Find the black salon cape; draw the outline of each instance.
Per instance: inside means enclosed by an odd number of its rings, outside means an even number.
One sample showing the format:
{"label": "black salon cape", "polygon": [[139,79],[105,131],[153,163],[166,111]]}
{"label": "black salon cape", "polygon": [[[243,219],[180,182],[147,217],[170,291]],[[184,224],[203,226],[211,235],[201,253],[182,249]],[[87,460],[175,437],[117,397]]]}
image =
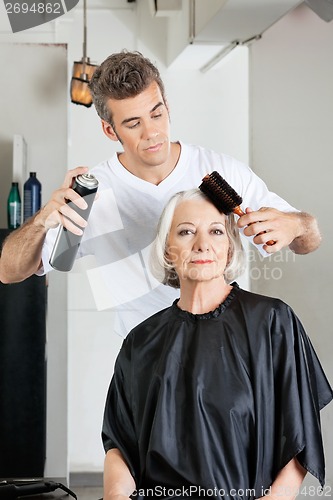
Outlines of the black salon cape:
{"label": "black salon cape", "polygon": [[145,488],[156,488],[156,498],[174,496],[186,498],[189,493],[196,497],[205,496],[230,497],[234,499],[257,498],[271,485],[279,471],[295,456],[304,468],[324,484],[324,460],[319,412],[332,398],[332,392],[310,341],[292,309],[282,301],[244,291],[234,282],[233,288],[224,302],[214,312],[198,315],[180,310],[176,304],[156,314],[134,328],[125,340],[117,359],[106,402],[102,436],[105,450],[117,447],[124,457],[137,485],[138,493]]}

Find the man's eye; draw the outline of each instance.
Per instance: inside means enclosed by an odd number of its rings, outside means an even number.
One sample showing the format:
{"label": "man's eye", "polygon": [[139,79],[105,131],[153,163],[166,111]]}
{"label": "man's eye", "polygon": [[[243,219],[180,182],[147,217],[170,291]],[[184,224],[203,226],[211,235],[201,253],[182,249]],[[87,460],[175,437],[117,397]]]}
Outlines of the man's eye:
{"label": "man's eye", "polygon": [[140,122],[136,122],[128,126],[129,129],[133,129],[137,127],[138,126]]}
{"label": "man's eye", "polygon": [[154,119],[160,118],[162,116],[161,112],[160,114],[154,115],[151,117]]}

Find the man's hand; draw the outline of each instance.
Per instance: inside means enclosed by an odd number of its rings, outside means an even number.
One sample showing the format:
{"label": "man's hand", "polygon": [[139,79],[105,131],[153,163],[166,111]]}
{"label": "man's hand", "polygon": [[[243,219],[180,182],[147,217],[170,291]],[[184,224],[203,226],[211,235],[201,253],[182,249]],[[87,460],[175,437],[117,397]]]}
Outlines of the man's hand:
{"label": "man's hand", "polygon": [[[244,228],[245,236],[254,236],[253,242],[256,244],[262,244],[265,251],[271,254],[276,252],[285,247],[289,246],[292,251],[298,254],[305,254],[314,251],[320,244],[321,238],[317,223],[315,218],[308,214],[300,212],[282,212],[276,209],[263,207],[257,211],[247,208],[245,215],[240,217],[238,221],[238,228]],[[274,245],[267,245],[266,242],[270,240],[276,241]]]}
{"label": "man's hand", "polygon": [[41,257],[43,244],[48,229],[53,228],[61,224],[74,234],[81,235],[83,230],[79,229],[86,227],[86,221],[73,210],[66,202],[71,201],[76,205],[82,209],[87,208],[86,201],[71,188],[73,180],[76,176],[88,172],[88,167],[78,167],[68,172],[61,188],[57,190],[52,194],[51,198],[42,209],[29,219],[20,227],[9,235],[5,241],[2,250],[0,261],[0,281],[3,283],[13,283],[22,281],[33,274],[37,272],[41,265]]}
{"label": "man's hand", "polygon": [[86,167],[78,167],[68,171],[61,188],[53,192],[51,198],[35,217],[34,222],[35,226],[43,226],[46,230],[57,227],[60,224],[73,233],[79,235],[83,232],[80,227],[84,228],[88,223],[68,205],[68,201],[72,202],[80,208],[83,209],[87,208],[87,204],[84,199],[71,188],[74,178],[79,175],[86,173],[89,169]]}

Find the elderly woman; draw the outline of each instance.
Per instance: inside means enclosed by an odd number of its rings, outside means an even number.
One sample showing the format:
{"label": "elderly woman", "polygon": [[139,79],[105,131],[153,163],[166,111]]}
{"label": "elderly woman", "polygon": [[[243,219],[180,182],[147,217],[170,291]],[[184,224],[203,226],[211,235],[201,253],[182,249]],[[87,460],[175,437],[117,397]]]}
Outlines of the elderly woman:
{"label": "elderly woman", "polygon": [[298,319],[289,306],[277,299],[261,296],[242,290],[233,281],[243,270],[243,252],[238,231],[232,216],[225,216],[197,189],[175,195],[167,205],[161,217],[152,257],[152,268],[155,276],[168,285],[180,288],[180,298],[168,308],[154,315],[132,330],[124,342],[116,362],[114,374],[107,397],[103,428],[103,439],[106,452],[104,479],[104,500],[121,499],[131,496],[163,498],[198,498],[210,496],[218,498],[250,499],[262,497],[285,499],[294,498],[307,470],[324,485],[324,461],[319,412],[332,398],[332,392],[311,344]]}

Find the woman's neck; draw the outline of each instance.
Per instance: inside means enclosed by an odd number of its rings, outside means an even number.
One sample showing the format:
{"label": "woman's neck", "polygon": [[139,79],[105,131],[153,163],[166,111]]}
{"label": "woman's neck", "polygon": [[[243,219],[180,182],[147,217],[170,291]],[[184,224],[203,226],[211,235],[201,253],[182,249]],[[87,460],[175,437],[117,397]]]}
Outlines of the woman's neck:
{"label": "woman's neck", "polygon": [[204,314],[217,308],[226,298],[229,294],[232,288],[232,286],[225,283],[224,279],[219,278],[208,282],[192,282],[189,280],[185,280],[181,283],[180,294],[180,298],[177,305],[181,309],[196,314]]}

